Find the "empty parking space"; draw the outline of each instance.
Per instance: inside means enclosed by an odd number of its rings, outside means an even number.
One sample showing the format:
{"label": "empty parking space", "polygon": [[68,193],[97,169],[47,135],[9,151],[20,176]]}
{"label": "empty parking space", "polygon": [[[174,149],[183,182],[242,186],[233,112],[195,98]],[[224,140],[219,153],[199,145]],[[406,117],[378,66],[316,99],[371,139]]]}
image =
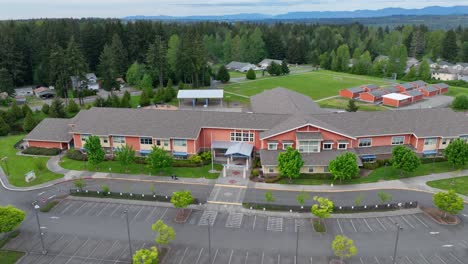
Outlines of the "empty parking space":
{"label": "empty parking space", "polygon": [[243,216],[245,216],[241,213],[230,213],[227,219],[225,226],[229,228],[240,228],[242,225]]}
{"label": "empty parking space", "polygon": [[208,225],[213,226],[216,219],[218,213],[217,211],[205,210],[201,216],[199,221],[198,224],[198,225],[202,226],[204,225]]}
{"label": "empty parking space", "polygon": [[140,211],[136,214],[132,221],[140,222],[144,222],[145,220],[150,214],[155,207],[145,206],[143,207],[142,207]]}

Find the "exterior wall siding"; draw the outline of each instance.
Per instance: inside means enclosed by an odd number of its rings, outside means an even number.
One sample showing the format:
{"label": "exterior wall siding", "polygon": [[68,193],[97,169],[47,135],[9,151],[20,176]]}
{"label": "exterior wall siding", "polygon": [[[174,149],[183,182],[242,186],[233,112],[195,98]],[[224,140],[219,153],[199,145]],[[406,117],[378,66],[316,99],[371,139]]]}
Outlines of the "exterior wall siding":
{"label": "exterior wall siding", "polygon": [[81,138],[80,134],[74,134],[73,137],[74,144],[75,148],[77,148],[78,149],[83,147],[82,144]]}
{"label": "exterior wall siding", "polygon": [[141,150],[140,145],[140,138],[138,137],[132,137],[126,136],[125,139],[126,145],[131,146],[132,146],[135,151],[139,151]]}
{"label": "exterior wall siding", "polygon": [[28,143],[29,147],[48,148],[53,148],[66,149],[68,148],[68,144],[66,143],[58,142],[54,142],[36,141],[28,141]]}
{"label": "exterior wall siding", "polygon": [[380,100],[382,98],[377,98],[375,97],[369,93],[364,93],[360,94],[360,100],[370,102],[375,102]]}

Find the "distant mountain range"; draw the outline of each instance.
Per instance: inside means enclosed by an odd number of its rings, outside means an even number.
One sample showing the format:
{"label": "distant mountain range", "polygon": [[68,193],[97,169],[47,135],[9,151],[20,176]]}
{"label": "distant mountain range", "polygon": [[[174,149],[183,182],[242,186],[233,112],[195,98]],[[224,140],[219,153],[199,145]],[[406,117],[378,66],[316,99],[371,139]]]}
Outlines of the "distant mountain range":
{"label": "distant mountain range", "polygon": [[456,15],[464,15],[468,14],[468,6],[455,6],[449,7],[431,6],[426,8],[416,9],[392,8],[387,8],[376,10],[335,11],[321,11],[299,12],[292,12],[280,15],[252,14],[239,14],[231,15],[209,16],[186,16],[182,17],[170,16],[132,16],[124,17],[125,20],[182,20],[186,21],[190,20],[195,21],[251,21],[274,20],[309,20],[349,18],[372,18],[394,16],[433,16]]}

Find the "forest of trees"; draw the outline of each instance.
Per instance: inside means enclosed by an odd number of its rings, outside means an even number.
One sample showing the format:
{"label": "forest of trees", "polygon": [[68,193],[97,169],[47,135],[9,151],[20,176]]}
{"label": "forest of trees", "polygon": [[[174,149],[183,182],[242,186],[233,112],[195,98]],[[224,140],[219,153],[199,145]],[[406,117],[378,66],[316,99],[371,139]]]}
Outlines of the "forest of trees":
{"label": "forest of trees", "polygon": [[[70,88],[70,75],[82,76],[87,72],[96,72],[106,90],[116,86],[116,78],[121,77],[128,80],[127,72],[132,64],[135,81],[153,87],[165,85],[170,79],[174,84],[185,83],[197,87],[209,84],[210,77],[215,73],[210,66],[228,63],[233,60],[257,63],[264,58],[283,59],[290,63],[319,65],[323,68],[360,74],[369,74],[384,77],[396,73],[402,78],[407,57],[442,59],[452,62],[461,61],[468,62],[468,28],[458,28],[447,31],[439,30],[431,31],[424,26],[401,26],[393,29],[377,27],[367,27],[356,23],[348,25],[330,25],[279,23],[271,24],[202,22],[198,23],[167,23],[151,21],[123,22],[119,20],[89,19],[49,19],[44,20],[10,21],[0,22],[0,81],[2,90],[12,93],[12,87],[30,84],[55,86],[59,94]],[[388,61],[375,61],[378,55],[388,55]],[[351,57],[354,61],[352,69],[347,67]]]}

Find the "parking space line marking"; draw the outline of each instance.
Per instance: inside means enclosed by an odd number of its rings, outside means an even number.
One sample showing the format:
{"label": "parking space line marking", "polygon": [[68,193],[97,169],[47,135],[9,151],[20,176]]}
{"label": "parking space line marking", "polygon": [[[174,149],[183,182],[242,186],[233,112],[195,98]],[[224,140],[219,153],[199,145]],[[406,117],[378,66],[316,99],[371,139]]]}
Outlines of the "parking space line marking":
{"label": "parking space line marking", "polygon": [[361,257],[359,257],[361,264],[364,264],[364,262]]}
{"label": "parking space line marking", "polygon": [[343,233],[343,230],[340,223],[339,218],[337,218],[337,222],[340,229],[341,233]]}
{"label": "parking space line marking", "polygon": [[280,254],[278,254],[278,264],[280,264]]}
{"label": "parking space line marking", "polygon": [[377,264],[381,264],[377,257],[374,257],[377,263]]}
{"label": "parking space line marking", "polygon": [[196,262],[195,264],[198,264],[201,257],[202,253],[204,249],[205,248],[201,248]]}
{"label": "parking space line marking", "polygon": [[90,212],[100,203],[96,202],[89,210],[86,214],[87,215],[89,215],[89,211]]}
{"label": "parking space line marking", "polygon": [[310,261],[310,263],[313,264],[313,258],[311,256]]}
{"label": "parking space line marking", "polygon": [[430,264],[428,260],[419,252],[419,256],[423,259],[425,263]]}
{"label": "parking space line marking", "polygon": [[164,212],[160,217],[159,220],[161,220],[165,215],[168,210],[168,208],[166,208]]}
{"label": "parking space line marking", "polygon": [[449,256],[450,255],[456,260],[460,263],[462,264],[464,263],[451,252],[449,252]]}
{"label": "parking space line marking", "polygon": [[188,248],[187,246],[184,252],[180,261],[179,260],[179,264],[181,264],[183,261],[185,257],[187,250],[188,252]]}
{"label": "parking space line marking", "polygon": [[145,219],[144,221],[147,222],[151,217],[157,208],[158,207],[154,207],[152,211],[150,213]]}
{"label": "parking space line marking", "polygon": [[384,226],[378,218],[376,218],[376,219],[385,231],[387,231],[386,227]]}
{"label": "parking space line marking", "polygon": [[264,252],[262,252],[261,264],[265,263],[264,262]]}
{"label": "parking space line marking", "polygon": [[357,230],[351,218],[350,221],[352,225],[355,232],[357,232]]}
{"label": "parking space line marking", "polygon": [[88,203],[86,202],[84,202],[79,208],[72,213],[72,215],[74,215],[86,204]]}
{"label": "parking space line marking", "polygon": [[255,230],[256,220],[256,214],[254,217],[253,226],[253,230]]}
{"label": "parking space line marking", "polygon": [[111,247],[105,252],[103,259],[104,261],[104,259],[107,255],[108,252],[110,252],[118,241],[119,240],[115,240]]}
{"label": "parking space line marking", "polygon": [[248,256],[248,250],[246,253],[246,257],[244,263],[245,264],[247,264]]}
{"label": "parking space line marking", "polygon": [[445,264],[447,264],[439,255],[435,255],[439,260]]}
{"label": "parking space line marking", "polygon": [[59,253],[58,255],[61,255],[64,250],[78,237],[74,236],[73,237],[72,241],[71,239],[70,241]]}
{"label": "parking space line marking", "polygon": [[229,262],[228,264],[230,264],[231,263],[234,250],[232,250],[230,255]]}
{"label": "parking space line marking", "polygon": [[143,205],[140,210],[139,210],[137,214],[135,214],[135,215],[130,221],[131,224],[138,216],[145,207]]}
{"label": "parking space line marking", "polygon": [[107,203],[104,208],[99,211],[97,215],[96,213],[96,216],[100,216],[101,214],[111,203]]}
{"label": "parking space line marking", "polygon": [[219,249],[217,249],[214,256],[212,264],[214,264],[216,260],[218,252]]}
{"label": "parking space line marking", "polygon": [[405,216],[400,216],[411,228],[415,229],[415,227],[405,218],[403,217]]}
{"label": "parking space line marking", "polygon": [[373,231],[373,230],[368,223],[364,217],[363,219],[364,221],[367,226],[371,231],[372,233]]}
{"label": "parking space line marking", "polygon": [[110,216],[113,217],[114,215],[117,211],[117,210],[123,205],[119,204],[118,205],[111,214]]}
{"label": "parking space line marking", "polygon": [[417,220],[427,228],[428,228],[430,227],[415,215],[413,215]]}
{"label": "parking space line marking", "polygon": [[89,257],[95,252],[98,247],[103,241],[99,240],[97,245],[96,245],[92,251],[85,259],[85,260],[92,259],[94,259]]}
{"label": "parking space line marking", "polygon": [[408,256],[406,256],[406,258],[410,264],[414,264],[413,261],[410,260]]}
{"label": "parking space line marking", "polygon": [[61,214],[65,214],[66,211],[73,206],[73,202],[70,202],[70,203],[64,210],[59,213]]}

